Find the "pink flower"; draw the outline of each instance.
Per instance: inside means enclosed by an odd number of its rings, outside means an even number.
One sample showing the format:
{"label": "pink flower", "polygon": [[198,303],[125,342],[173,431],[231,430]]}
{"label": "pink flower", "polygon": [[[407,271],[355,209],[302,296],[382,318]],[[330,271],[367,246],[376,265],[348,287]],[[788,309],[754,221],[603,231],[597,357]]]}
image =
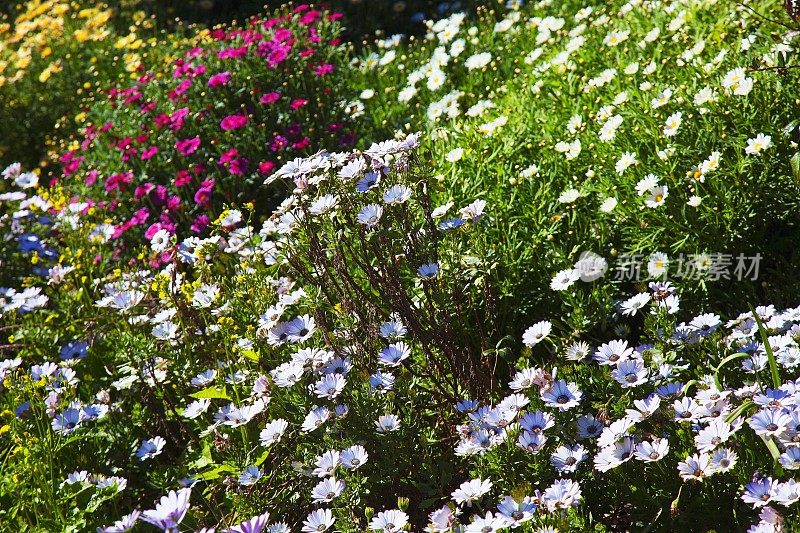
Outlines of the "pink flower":
{"label": "pink flower", "polygon": [[141,157],[142,160],[147,160],[151,158],[158,152],[158,148],[155,146],[151,146],[143,151]]}
{"label": "pink flower", "polygon": [[225,71],[214,75],[210,77],[208,82],[208,86],[214,88],[228,84],[231,79],[231,75],[229,71]]}
{"label": "pink flower", "polygon": [[85,180],[85,184],[87,187],[91,187],[96,181],[99,175],[99,171],[97,169],[93,169],[87,173]]}
{"label": "pink flower", "polygon": [[334,69],[333,65],[329,64],[323,64],[318,66],[315,70],[315,75],[319,77],[325,76],[332,73]]}
{"label": "pink flower", "polygon": [[187,184],[192,181],[192,176],[188,170],[182,169],[177,172],[174,182],[175,187],[179,188]]}
{"label": "pink flower", "polygon": [[270,147],[273,152],[277,152],[284,149],[289,144],[287,139],[281,135],[276,135],[270,143]]}
{"label": "pink flower", "polygon": [[299,150],[302,150],[310,146],[310,140],[308,137],[304,137],[304,138],[292,144],[292,148]]}
{"label": "pink flower", "polygon": [[239,158],[229,162],[228,169],[231,175],[243,175],[247,171],[248,165],[248,160],[244,158]]}
{"label": "pink flower", "polygon": [[273,162],[269,161],[264,161],[259,164],[259,172],[263,174],[267,174],[271,173],[274,169],[275,168],[275,164]]}
{"label": "pink flower", "polygon": [[221,130],[228,131],[240,128],[247,124],[249,118],[245,115],[240,114],[237,114],[224,117],[220,123]]}
{"label": "pink flower", "polygon": [[288,56],[291,50],[291,46],[282,45],[278,45],[272,49],[268,55],[267,60],[270,68],[274,68],[285,60]]}
{"label": "pink flower", "polygon": [[171,211],[175,211],[179,209],[181,202],[179,197],[173,195],[168,198],[167,203],[167,208]]}
{"label": "pink flower", "polygon": [[291,110],[296,110],[308,104],[308,99],[299,98],[294,100],[293,100],[290,105]]}
{"label": "pink flower", "polygon": [[156,207],[160,207],[166,203],[168,192],[165,186],[161,185],[158,185],[148,193],[151,200]]}
{"label": "pink flower", "polygon": [[155,186],[151,183],[147,183],[137,186],[134,190],[134,198],[139,199],[143,197],[149,193]]}
{"label": "pink flower", "polygon": [[262,95],[260,99],[260,103],[265,104],[272,104],[280,99],[280,94],[277,92],[270,92]]}
{"label": "pink flower", "polygon": [[130,223],[133,225],[140,225],[146,222],[150,215],[148,208],[144,207],[136,211],[132,217],[131,216]]}
{"label": "pink flower", "polygon": [[284,28],[279,28],[275,30],[273,41],[280,43],[286,42],[291,39],[293,35],[291,30]]}
{"label": "pink flower", "polygon": [[203,187],[201,186],[196,192],[194,196],[194,200],[196,204],[205,206],[210,202],[213,189],[210,187]]}
{"label": "pink flower", "polygon": [[190,228],[192,232],[197,234],[201,233],[209,226],[210,220],[208,216],[204,214],[201,214],[196,217],[192,224]]}
{"label": "pink flower", "polygon": [[203,49],[199,47],[195,47],[187,51],[185,55],[186,58],[191,59],[203,56],[205,52],[204,51]]}
{"label": "pink flower", "polygon": [[229,48],[221,50],[217,53],[218,58],[223,59],[237,59],[242,57],[246,55],[248,51],[248,47],[246,45],[241,47],[235,48]]}
{"label": "pink flower", "polygon": [[300,19],[300,24],[305,25],[310,25],[316,22],[321,16],[321,12],[314,10],[310,10],[305,13]]}
{"label": "pink flower", "polygon": [[190,139],[180,140],[176,142],[175,147],[178,151],[181,156],[187,156],[195,152],[198,148],[201,142],[199,137],[195,137]]}
{"label": "pink flower", "polygon": [[162,227],[161,223],[157,222],[153,224],[147,229],[145,233],[145,237],[147,240],[151,240],[152,238],[156,233],[162,229]]}
{"label": "pink flower", "polygon": [[220,164],[224,165],[232,161],[236,158],[239,153],[237,149],[233,148],[223,153],[220,157],[219,162]]}
{"label": "pink flower", "polygon": [[189,113],[189,108],[182,108],[177,110],[169,116],[170,126],[171,131],[177,131],[181,129],[184,123],[185,119]]}
{"label": "pink flower", "polygon": [[191,79],[185,79],[174,89],[173,94],[177,95],[181,95],[187,92],[189,88],[191,85]]}
{"label": "pink flower", "polygon": [[131,183],[133,180],[133,176],[131,172],[125,172],[127,173],[115,174],[108,178],[105,183],[105,190],[110,191],[117,189],[124,189],[124,186]]}

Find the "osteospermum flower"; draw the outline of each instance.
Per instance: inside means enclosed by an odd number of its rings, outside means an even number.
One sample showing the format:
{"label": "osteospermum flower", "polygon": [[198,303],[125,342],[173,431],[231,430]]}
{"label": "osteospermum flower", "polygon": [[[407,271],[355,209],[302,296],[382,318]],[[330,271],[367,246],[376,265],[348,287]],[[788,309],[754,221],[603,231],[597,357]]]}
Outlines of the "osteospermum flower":
{"label": "osteospermum flower", "polygon": [[383,208],[377,204],[370,204],[366,206],[358,213],[357,218],[358,222],[369,228],[375,227],[379,221],[383,213]]}
{"label": "osteospermum flower", "polygon": [[310,432],[320,427],[330,418],[331,412],[326,406],[320,406],[312,409],[307,415],[301,427],[304,432]]}
{"label": "osteospermum flower", "polygon": [[405,342],[401,341],[396,343],[390,344],[387,348],[383,349],[379,355],[378,362],[380,364],[392,367],[398,366],[411,355],[411,348]]}
{"label": "osteospermum flower", "polygon": [[316,216],[325,214],[333,210],[338,204],[338,199],[334,195],[326,194],[314,200],[309,207],[309,213]]}
{"label": "osteospermum flower", "polygon": [[364,465],[368,459],[368,454],[364,447],[360,445],[355,445],[341,451],[340,458],[340,462],[344,468],[354,470]]}
{"label": "osteospermum flower", "polygon": [[760,132],[755,138],[748,139],[745,151],[748,155],[760,155],[764,151],[768,149],[772,146],[771,137]]}
{"label": "osteospermum flower", "polygon": [[345,378],[340,374],[327,374],[320,379],[314,386],[314,391],[317,397],[332,400],[336,398],[343,390],[346,384]]}
{"label": "osteospermum flower", "polygon": [[162,497],[154,510],[147,510],[142,512],[140,519],[166,531],[178,530],[179,526],[190,506],[189,499],[191,495],[191,488],[183,488],[177,491],[170,491],[168,495]]}
{"label": "osteospermum flower", "polygon": [[381,415],[375,423],[379,433],[387,433],[399,430],[400,424],[400,420],[396,415],[392,414],[388,414],[386,415]]}
{"label": "osteospermum flower", "polygon": [[226,531],[226,533],[260,533],[268,525],[270,513],[266,512],[262,514],[240,523]]}
{"label": "osteospermum flower", "polygon": [[579,505],[582,498],[580,486],[578,483],[567,479],[558,479],[551,486],[547,488],[542,496],[543,503],[545,504],[550,512],[567,509],[571,507]]}
{"label": "osteospermum flower", "polygon": [[552,330],[552,324],[548,321],[540,321],[529,327],[523,334],[523,343],[527,346],[532,347],[546,338]]}
{"label": "osteospermum flower", "polygon": [[488,512],[484,517],[475,516],[472,522],[465,527],[464,533],[487,533],[498,532],[506,529],[511,522],[507,517],[501,514],[493,514],[492,512]]}
{"label": "osteospermum flower", "polygon": [[467,506],[471,507],[472,503],[476,502],[481,499],[484,495],[490,491],[493,485],[490,480],[484,480],[477,478],[472,480],[462,483],[459,488],[454,491],[451,496],[458,505],[466,504]]}
{"label": "osteospermum flower", "polygon": [[631,316],[636,315],[638,311],[644,307],[650,301],[651,297],[649,293],[640,293],[621,303],[622,314],[624,315]]}
{"label": "osteospermum flower", "polygon": [[286,327],[286,335],[289,340],[296,343],[300,343],[303,342],[311,337],[315,331],[316,325],[314,318],[309,315],[305,315],[294,318]]}
{"label": "osteospermum flower", "polygon": [[153,458],[161,453],[166,442],[162,437],[156,435],[156,437],[142,441],[142,442],[136,453],[136,457],[141,461]]}
{"label": "osteospermum flower", "polygon": [[769,436],[777,436],[785,432],[791,422],[791,418],[788,414],[781,410],[775,409],[763,409],[759,411],[748,420],[748,423],[751,427],[758,435]]}
{"label": "osteospermum flower", "polygon": [[64,435],[71,433],[77,429],[83,420],[81,410],[72,408],[68,408],[63,412],[54,417],[51,423],[52,430]]}
{"label": "osteospermum flower", "polygon": [[593,415],[589,414],[583,416],[577,420],[577,435],[578,439],[596,438],[600,436],[604,428],[604,424]]}
{"label": "osteospermum flower", "polygon": [[647,382],[649,373],[641,359],[628,359],[621,361],[611,373],[615,380],[624,388],[635,387]]}
{"label": "osteospermum flower", "polygon": [[98,533],[124,533],[132,529],[136,524],[141,514],[139,510],[135,510],[129,514],[124,516],[119,520],[115,521],[113,525],[104,527],[98,528]]}
{"label": "osteospermum flower", "polygon": [[574,472],[577,468],[588,456],[588,451],[579,444],[571,446],[561,445],[550,455],[550,463],[558,472],[563,473]]}
{"label": "osteospermum flower", "polygon": [[732,426],[722,419],[715,419],[710,422],[708,426],[700,430],[695,436],[695,445],[699,452],[710,452],[720,444],[726,442],[733,433]]}
{"label": "osteospermum flower", "polygon": [[238,482],[240,486],[250,486],[255,485],[258,481],[265,474],[258,467],[251,465],[244,470],[240,476]]}
{"label": "osteospermum flower", "polygon": [[767,477],[748,483],[745,488],[745,491],[741,497],[744,502],[751,504],[755,508],[761,507],[769,503],[775,497],[777,490],[777,483],[772,478]]}
{"label": "osteospermum flower", "polygon": [[727,448],[720,448],[714,452],[711,458],[711,464],[714,471],[722,473],[727,472],[733,469],[737,462],[738,458],[737,454],[733,451]]}
{"label": "osteospermum flower", "polygon": [[340,462],[340,453],[335,450],[331,450],[324,453],[316,459],[315,468],[312,473],[319,477],[326,477],[334,474],[336,468]]}
{"label": "osteospermum flower", "polygon": [[505,496],[501,502],[497,504],[497,510],[499,514],[507,518],[510,522],[510,526],[517,527],[522,524],[529,521],[534,517],[537,507],[530,497],[526,496],[519,502],[510,496]]}
{"label": "osteospermum flower", "polygon": [[580,279],[580,272],[575,269],[565,269],[556,273],[556,274],[552,279],[550,285],[551,289],[558,291],[562,291],[567,289]]}
{"label": "osteospermum flower", "polygon": [[288,427],[288,421],[279,418],[268,423],[264,429],[260,432],[259,436],[260,442],[262,446],[268,447],[277,442],[278,442]]}
{"label": "osteospermum flower", "polygon": [[335,521],[332,513],[330,509],[319,509],[309,514],[303,522],[302,533],[317,533],[326,531],[332,527]]}
{"label": "osteospermum flower", "polygon": [[542,391],[541,396],[542,399],[548,407],[557,408],[561,410],[565,410],[578,406],[583,394],[574,383],[569,383],[563,380],[557,380],[547,391]]}
{"label": "osteospermum flower", "polygon": [[548,438],[542,432],[532,432],[527,430],[522,432],[518,438],[517,446],[530,453],[536,453],[542,450]]}
{"label": "osteospermum flower", "polygon": [[312,491],[311,496],[315,503],[325,503],[330,502],[344,491],[345,486],[345,482],[334,477],[329,477],[319,482]]}
{"label": "osteospermum flower", "polygon": [[708,454],[703,453],[687,457],[684,461],[679,462],[677,466],[680,476],[684,481],[693,480],[702,481],[714,473],[713,467],[710,462]]}
{"label": "osteospermum flower", "polygon": [[412,195],[412,190],[404,184],[396,184],[389,188],[383,195],[383,201],[387,204],[392,205],[405,203]]}
{"label": "osteospermum flower", "polygon": [[651,442],[645,441],[642,442],[637,445],[634,453],[634,457],[639,460],[646,462],[654,462],[663,459],[669,451],[669,444],[667,439],[663,438],[654,438]]}
{"label": "osteospermum flower", "polygon": [[516,372],[512,380],[509,384],[509,387],[513,390],[517,392],[527,389],[539,382],[541,382],[543,371],[537,368],[526,368]]}
{"label": "osteospermum flower", "polygon": [[194,419],[198,417],[207,411],[211,404],[210,399],[204,399],[196,400],[187,405],[182,414],[182,416],[188,419]]}
{"label": "osteospermum flower", "polygon": [[603,344],[594,352],[593,359],[601,365],[614,365],[620,362],[628,359],[633,356],[634,351],[632,347],[629,347],[627,341],[623,340],[614,340]]}
{"label": "osteospermum flower", "polygon": [[408,523],[408,514],[396,509],[395,510],[381,511],[371,520],[369,528],[375,531],[383,531],[387,533],[394,533],[402,530]]}
{"label": "osteospermum flower", "polygon": [[526,430],[535,433],[540,433],[552,427],[555,423],[554,418],[550,413],[546,413],[539,411],[535,411],[524,415],[519,421],[520,426]]}

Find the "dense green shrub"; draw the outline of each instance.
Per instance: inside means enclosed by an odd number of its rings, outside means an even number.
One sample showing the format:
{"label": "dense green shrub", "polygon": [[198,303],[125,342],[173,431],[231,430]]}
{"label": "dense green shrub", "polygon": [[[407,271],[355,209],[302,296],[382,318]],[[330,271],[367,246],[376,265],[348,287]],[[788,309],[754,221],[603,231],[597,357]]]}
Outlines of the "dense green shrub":
{"label": "dense green shrub", "polygon": [[[790,305],[783,298],[795,293],[798,234],[793,214],[797,210],[798,176],[791,163],[798,143],[798,78],[792,35],[781,23],[793,24],[777,1],[744,7],[717,2],[664,6],[657,2],[593,4],[545,1],[523,10],[503,14],[486,10],[478,23],[458,15],[430,24],[427,36],[407,42],[387,40],[361,58],[361,74],[352,81],[361,90],[366,115],[381,132],[423,128],[439,139],[434,147],[443,193],[457,200],[480,195],[503,211],[494,218],[496,254],[511,262],[503,293],[515,295],[509,307],[524,311],[550,306],[552,291],[543,290],[558,271],[571,268],[582,251],[598,253],[610,261],[605,286],[631,287],[630,279],[616,281],[626,257],[636,256],[645,280],[647,259],[657,251],[668,255],[670,280],[681,288],[688,309],[700,311],[709,299],[733,312],[744,298]],[[591,323],[611,309],[613,293],[599,287],[595,291],[572,289],[563,316],[581,331],[588,302],[598,314],[587,319]],[[725,253],[731,280],[707,271],[683,280],[675,277],[679,265]],[[759,283],[740,283],[734,274],[740,256],[761,254]],[[770,137],[769,147],[754,153],[746,150],[759,134]],[[663,201],[647,202],[663,190]],[[667,133],[669,119],[680,125]]]}

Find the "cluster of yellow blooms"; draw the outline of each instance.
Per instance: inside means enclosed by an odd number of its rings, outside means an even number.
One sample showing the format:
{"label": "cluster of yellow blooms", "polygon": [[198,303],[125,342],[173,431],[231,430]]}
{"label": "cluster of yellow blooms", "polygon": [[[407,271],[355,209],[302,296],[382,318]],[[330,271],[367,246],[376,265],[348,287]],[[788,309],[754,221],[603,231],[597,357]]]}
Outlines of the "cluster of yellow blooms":
{"label": "cluster of yellow blooms", "polygon": [[19,81],[29,73],[34,64],[44,66],[31,73],[37,76],[39,81],[43,83],[63,69],[63,57],[59,57],[88,41],[101,41],[110,35],[109,21],[113,15],[113,11],[106,6],[102,5],[83,9],[78,4],[60,0],[32,0],[26,3],[23,10],[12,23],[6,22],[0,23],[0,86]]}

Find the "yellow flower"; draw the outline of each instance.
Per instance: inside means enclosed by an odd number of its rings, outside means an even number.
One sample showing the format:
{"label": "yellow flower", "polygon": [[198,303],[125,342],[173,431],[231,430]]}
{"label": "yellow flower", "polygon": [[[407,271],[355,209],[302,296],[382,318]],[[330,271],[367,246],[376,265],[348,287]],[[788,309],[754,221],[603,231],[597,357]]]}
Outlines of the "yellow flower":
{"label": "yellow flower", "polygon": [[89,40],[90,36],[89,32],[83,28],[79,28],[72,33],[74,37],[77,42],[82,43]]}
{"label": "yellow flower", "polygon": [[61,59],[47,66],[40,74],[38,78],[40,82],[44,83],[50,78],[52,74],[60,72],[62,70],[61,63]]}

